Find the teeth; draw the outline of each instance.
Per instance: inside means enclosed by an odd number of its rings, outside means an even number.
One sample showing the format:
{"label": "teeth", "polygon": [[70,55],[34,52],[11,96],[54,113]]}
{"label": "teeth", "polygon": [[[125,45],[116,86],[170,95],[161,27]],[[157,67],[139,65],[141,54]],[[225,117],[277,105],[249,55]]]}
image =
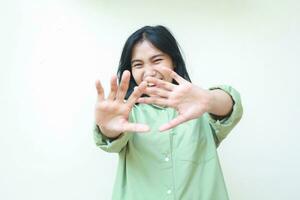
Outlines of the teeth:
{"label": "teeth", "polygon": [[156,84],[150,83],[148,83],[147,86],[150,87],[154,86]]}

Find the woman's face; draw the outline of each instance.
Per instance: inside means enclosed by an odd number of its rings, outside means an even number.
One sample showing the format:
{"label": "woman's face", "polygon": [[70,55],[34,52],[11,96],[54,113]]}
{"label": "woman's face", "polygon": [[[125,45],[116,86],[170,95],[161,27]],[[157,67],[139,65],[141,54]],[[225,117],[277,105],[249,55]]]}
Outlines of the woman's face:
{"label": "woman's face", "polygon": [[[149,41],[145,40],[137,43],[133,48],[131,63],[132,74],[137,84],[139,85],[146,77],[151,76],[165,81],[172,82],[172,79],[169,74],[167,74],[161,70],[158,69],[161,67],[165,67],[169,68],[173,70],[173,65],[172,60],[170,56],[164,53],[152,45]],[[156,69],[154,69],[154,66],[156,66]],[[153,85],[147,85],[150,86],[155,86]]]}

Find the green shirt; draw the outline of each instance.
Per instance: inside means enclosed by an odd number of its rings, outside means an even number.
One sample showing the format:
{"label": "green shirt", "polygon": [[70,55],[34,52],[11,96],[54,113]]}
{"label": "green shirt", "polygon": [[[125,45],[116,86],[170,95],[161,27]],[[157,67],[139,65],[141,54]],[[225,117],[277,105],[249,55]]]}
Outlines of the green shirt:
{"label": "green shirt", "polygon": [[134,106],[130,114],[129,121],[143,123],[147,124],[151,127],[151,131],[144,133],[136,133],[126,132],[116,139],[112,140],[104,136],[96,125],[94,131],[94,138],[97,146],[108,152],[114,152],[119,154],[119,159],[116,177],[112,197],[113,200],[227,200],[229,199],[220,165],[216,148],[220,143],[240,120],[243,112],[240,96],[236,90],[229,86],[222,85],[209,89],[221,89],[230,94],[234,102],[233,110],[229,117],[221,120],[215,120],[211,115],[207,113],[196,119],[181,124],[174,128],[164,132],[159,132],[158,128],[175,117],[177,113],[175,109],[167,107],[166,108],[151,104],[139,104]]}

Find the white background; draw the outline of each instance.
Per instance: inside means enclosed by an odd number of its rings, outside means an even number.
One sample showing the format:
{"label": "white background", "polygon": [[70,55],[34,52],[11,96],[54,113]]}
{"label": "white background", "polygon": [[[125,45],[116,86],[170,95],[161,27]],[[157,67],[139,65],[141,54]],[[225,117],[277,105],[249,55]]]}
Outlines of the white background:
{"label": "white background", "polygon": [[265,200],[300,199],[299,186],[300,173],[299,146],[299,97],[300,85],[298,75],[300,44],[299,36],[300,26],[300,1],[253,0],[197,1],[150,1],[82,0],[32,0],[24,1],[19,0],[1,1],[0,8],[0,176],[0,199],[10,200],[25,199],[36,200],[40,199],[75,200],[103,200],[110,199],[118,158],[117,154],[106,153],[96,147],[93,141],[92,131],[96,93],[94,86],[95,79],[100,79],[108,92],[110,76],[116,72],[122,47],[130,34],[142,26],[162,24],[168,27],[177,39],[183,51],[191,78],[194,83],[205,88],[217,84],[229,84],[241,92],[244,108],[244,115],[242,120],[221,145],[218,151],[229,193],[232,200]]}

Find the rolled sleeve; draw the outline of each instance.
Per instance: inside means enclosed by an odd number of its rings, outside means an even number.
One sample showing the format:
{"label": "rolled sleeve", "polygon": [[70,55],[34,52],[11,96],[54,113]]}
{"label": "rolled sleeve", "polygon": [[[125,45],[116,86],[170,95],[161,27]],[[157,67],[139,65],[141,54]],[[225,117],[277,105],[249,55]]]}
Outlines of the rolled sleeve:
{"label": "rolled sleeve", "polygon": [[121,134],[118,138],[114,139],[109,138],[104,135],[99,128],[95,123],[93,132],[94,134],[94,140],[97,146],[103,150],[107,152],[119,153],[126,145],[132,134],[133,133],[126,132]]}
{"label": "rolled sleeve", "polygon": [[220,120],[218,119],[214,119],[209,113],[208,116],[209,122],[212,128],[215,139],[216,144],[218,147],[221,142],[229,133],[241,119],[243,114],[243,109],[239,92],[232,87],[227,85],[218,85],[220,86],[216,86],[209,88],[209,90],[218,89],[220,89],[224,91],[231,96],[231,97],[233,101],[233,108],[231,114],[227,117]]}

